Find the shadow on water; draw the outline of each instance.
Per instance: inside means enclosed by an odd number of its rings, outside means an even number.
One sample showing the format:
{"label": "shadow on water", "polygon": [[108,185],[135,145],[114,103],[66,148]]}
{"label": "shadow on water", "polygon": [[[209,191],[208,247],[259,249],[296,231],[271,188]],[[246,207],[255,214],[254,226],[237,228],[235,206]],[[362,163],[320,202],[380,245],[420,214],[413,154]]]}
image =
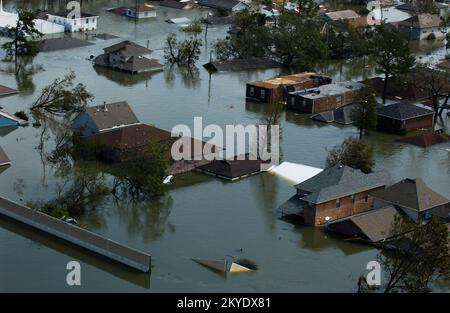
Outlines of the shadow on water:
{"label": "shadow on water", "polygon": [[132,86],[144,82],[148,83],[152,78],[154,76],[162,73],[162,71],[145,72],[138,74],[131,74],[118,71],[111,69],[95,66],[93,68],[97,74],[106,78],[109,80],[122,86]]}
{"label": "shadow on water", "polygon": [[12,132],[18,128],[18,126],[8,126],[6,127],[1,127],[0,130],[0,137],[3,137],[7,135]]}
{"label": "shadow on water", "polygon": [[150,273],[142,273],[136,270],[129,268],[95,253],[72,244],[53,236],[51,236],[41,231],[16,221],[8,217],[0,216],[0,227],[16,234],[20,236],[75,259],[79,260],[101,270],[146,289],[150,289]]}

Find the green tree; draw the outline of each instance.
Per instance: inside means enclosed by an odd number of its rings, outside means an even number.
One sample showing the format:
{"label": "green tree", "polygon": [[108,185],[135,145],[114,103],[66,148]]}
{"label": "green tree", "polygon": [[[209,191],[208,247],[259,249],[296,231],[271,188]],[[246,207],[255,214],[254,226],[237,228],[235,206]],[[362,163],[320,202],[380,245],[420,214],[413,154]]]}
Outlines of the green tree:
{"label": "green tree", "polygon": [[38,51],[34,40],[35,40],[43,35],[35,27],[35,14],[29,11],[18,9],[18,19],[16,25],[13,27],[8,28],[6,32],[7,36],[11,37],[13,40],[2,45],[2,48],[6,50],[7,55],[14,57],[16,64],[17,62],[17,55],[35,55]]}
{"label": "green tree", "polygon": [[319,4],[314,0],[296,0],[298,8],[298,14],[302,16],[311,18],[316,17],[319,11]]}
{"label": "green tree", "polygon": [[371,173],[375,163],[374,161],[372,148],[370,146],[365,140],[360,140],[352,138],[347,138],[343,143],[332,148],[328,153],[326,163],[327,167],[331,167],[337,164],[341,164],[349,166],[355,169],[359,169],[365,173]]}
{"label": "green tree", "polygon": [[166,38],[166,42],[164,50],[165,56],[166,61],[172,64],[176,64],[184,66],[193,66],[199,58],[200,54],[200,49],[202,45],[202,39],[190,37],[192,38],[179,42],[177,40],[176,35],[172,33]]}
{"label": "green tree", "polygon": [[383,28],[378,28],[372,41],[372,52],[375,57],[378,72],[384,75],[384,83],[382,95],[383,103],[386,103],[386,96],[389,79],[392,75],[396,75],[408,72],[414,65],[415,61],[414,57],[410,54],[410,50],[407,42],[402,38],[400,34],[394,31],[387,30]]}
{"label": "green tree", "polygon": [[351,120],[352,120],[354,125],[358,128],[359,132],[359,137],[361,140],[364,134],[365,130],[372,130],[376,128],[377,122],[377,118],[376,111],[377,103],[375,93],[373,89],[368,85],[361,93],[360,97],[350,115]]}
{"label": "green tree", "polygon": [[[388,252],[380,253],[377,258],[386,276],[384,280],[386,281],[379,289],[386,293],[418,293],[431,292],[433,284],[442,279],[448,279],[450,266],[449,262],[450,258],[448,246],[449,239],[449,235],[447,227],[443,222],[436,217],[434,217],[427,223],[416,224],[406,219],[397,216],[392,226],[391,236],[395,236],[393,240],[386,243],[390,248]],[[368,289],[363,287],[363,291]]]}
{"label": "green tree", "polygon": [[31,107],[31,110],[40,111],[45,111],[51,113],[72,113],[81,112],[86,107],[87,103],[93,99],[93,95],[88,92],[82,83],[77,84],[74,88],[74,81],[76,77],[75,73],[72,71],[62,78],[57,78],[49,85],[43,89],[39,97]]}
{"label": "green tree", "polygon": [[276,25],[271,32],[271,41],[273,48],[271,51],[272,55],[287,67],[294,65],[304,68],[310,68],[314,62],[326,56],[327,52],[327,48],[321,37],[319,26],[315,20],[301,17],[289,11],[284,11],[279,17]]}

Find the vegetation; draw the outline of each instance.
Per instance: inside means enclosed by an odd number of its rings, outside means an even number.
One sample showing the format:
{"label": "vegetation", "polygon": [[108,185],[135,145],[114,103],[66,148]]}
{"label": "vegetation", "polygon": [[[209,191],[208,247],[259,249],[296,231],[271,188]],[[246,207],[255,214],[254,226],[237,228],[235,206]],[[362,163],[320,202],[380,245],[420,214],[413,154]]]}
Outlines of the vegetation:
{"label": "vegetation", "polygon": [[363,90],[359,100],[356,104],[350,115],[351,120],[352,120],[354,125],[358,128],[359,132],[359,137],[361,140],[364,134],[365,130],[372,130],[376,128],[377,123],[376,106],[377,106],[376,97],[374,90],[369,86]]}
{"label": "vegetation", "polygon": [[327,167],[331,167],[338,164],[346,165],[351,167],[355,169],[359,169],[365,173],[371,173],[373,169],[375,162],[373,156],[373,152],[367,141],[351,138],[347,138],[341,145],[337,145],[328,152],[328,156],[326,162]]}
{"label": "vegetation", "polygon": [[181,28],[181,31],[189,33],[199,34],[202,33],[202,27],[201,22],[200,20],[196,20],[192,22],[192,23],[185,27]]}
{"label": "vegetation", "polygon": [[18,111],[15,113],[13,114],[18,118],[26,121],[30,120],[29,119],[26,113],[22,110],[23,111]]}
{"label": "vegetation", "polygon": [[165,57],[166,61],[172,64],[187,66],[193,66],[199,58],[200,53],[200,49],[202,45],[202,40],[197,38],[191,38],[178,43],[176,35],[172,33],[166,39],[166,44],[164,49]]}
{"label": "vegetation", "polygon": [[388,87],[389,78],[393,75],[396,75],[408,72],[414,65],[415,61],[414,57],[410,53],[408,43],[397,32],[386,30],[382,28],[378,28],[375,34],[372,45],[372,52],[375,57],[378,72],[384,75],[384,83],[382,95],[383,103],[386,103],[386,95]]}
{"label": "vegetation", "polygon": [[74,113],[83,111],[89,101],[93,100],[93,95],[87,91],[85,85],[81,83],[77,84],[74,88],[74,81],[76,77],[75,73],[73,71],[61,78],[57,78],[49,85],[43,89],[39,97],[31,107],[31,110],[44,111],[51,113]]}
{"label": "vegetation", "polygon": [[64,208],[60,207],[53,203],[49,202],[50,203],[32,203],[28,204],[30,207],[41,212],[51,216],[55,218],[60,219],[64,217],[65,216],[69,216],[69,212]]}
{"label": "vegetation", "polygon": [[35,27],[35,14],[29,11],[18,9],[18,19],[16,25],[6,30],[6,35],[12,38],[12,41],[5,43],[2,47],[6,52],[8,56],[13,56],[17,63],[17,55],[33,55],[38,52],[35,41],[35,40],[43,35]]}
{"label": "vegetation", "polygon": [[[416,224],[403,218],[397,217],[394,222],[392,228],[392,236],[397,236],[394,240],[389,242],[390,251],[378,254],[378,260],[384,273],[386,273],[385,282],[379,289],[386,293],[418,293],[431,292],[434,283],[441,278],[448,278],[450,266],[449,262],[450,258],[448,246],[449,234],[446,225],[435,216],[427,223]],[[366,281],[359,290],[367,292],[368,288]]]}

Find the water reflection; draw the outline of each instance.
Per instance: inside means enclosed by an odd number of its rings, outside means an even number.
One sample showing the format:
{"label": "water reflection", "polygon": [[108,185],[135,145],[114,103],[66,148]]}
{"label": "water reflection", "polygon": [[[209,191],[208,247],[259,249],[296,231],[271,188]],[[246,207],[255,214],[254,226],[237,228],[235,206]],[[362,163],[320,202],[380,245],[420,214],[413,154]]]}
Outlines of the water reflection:
{"label": "water reflection", "polygon": [[122,86],[133,86],[143,82],[145,82],[146,87],[148,87],[149,82],[152,78],[152,77],[162,73],[160,71],[152,72],[147,72],[136,74],[130,74],[117,71],[107,68],[102,67],[94,66],[94,69],[97,74],[106,78],[111,81],[116,83]]}
{"label": "water reflection", "polygon": [[171,65],[164,73],[165,80],[169,88],[173,88],[175,85],[177,77],[181,79],[181,81],[185,87],[189,88],[198,89],[200,86],[200,76],[198,67],[194,66],[183,66]]}

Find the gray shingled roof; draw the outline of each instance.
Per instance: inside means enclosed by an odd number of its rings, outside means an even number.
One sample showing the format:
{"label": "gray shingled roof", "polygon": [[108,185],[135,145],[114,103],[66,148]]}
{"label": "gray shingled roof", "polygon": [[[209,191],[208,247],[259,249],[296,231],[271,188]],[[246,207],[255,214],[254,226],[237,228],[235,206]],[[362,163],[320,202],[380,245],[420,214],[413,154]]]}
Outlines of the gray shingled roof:
{"label": "gray shingled roof", "polygon": [[380,107],[377,108],[377,115],[383,116],[398,120],[405,120],[421,116],[433,114],[435,113],[431,110],[430,110],[414,105],[400,102]]}
{"label": "gray shingled roof", "polygon": [[384,186],[389,185],[390,181],[390,177],[388,173],[383,171],[366,174],[360,171],[344,165],[336,165],[326,169],[320,173],[306,181],[295,186],[299,190],[305,191],[306,195],[302,199],[309,202],[318,204],[346,196]]}
{"label": "gray shingled roof", "polygon": [[106,111],[105,109],[105,105],[101,105],[87,108],[86,111],[91,117],[94,121],[100,130],[106,129],[139,123],[138,119],[126,101],[121,102],[106,104]]}
{"label": "gray shingled roof", "polygon": [[411,23],[413,28],[416,28],[423,29],[421,28],[439,27],[442,21],[441,20],[439,16],[435,14],[427,14],[426,13],[422,14],[416,15],[405,20],[399,23],[401,25],[406,25],[407,27],[411,27]]}
{"label": "gray shingled roof", "polygon": [[142,55],[146,55],[151,53],[151,50],[148,49],[135,43],[128,40],[116,44],[105,48],[104,49],[105,53],[109,53],[119,51],[126,57],[137,56]]}
{"label": "gray shingled roof", "polygon": [[199,0],[198,3],[199,5],[208,7],[213,8],[218,8],[228,10],[230,10],[240,3],[242,1],[236,0]]}
{"label": "gray shingled roof", "polygon": [[420,212],[429,209],[449,203],[448,199],[429,188],[419,177],[415,179],[405,179],[383,190],[377,191],[372,193],[373,197],[380,199],[389,203],[412,209]]}
{"label": "gray shingled roof", "polygon": [[96,44],[83,40],[75,38],[67,37],[63,38],[51,38],[42,40],[38,42],[37,47],[40,52],[45,52],[52,51],[63,50],[82,47],[94,45]]}

